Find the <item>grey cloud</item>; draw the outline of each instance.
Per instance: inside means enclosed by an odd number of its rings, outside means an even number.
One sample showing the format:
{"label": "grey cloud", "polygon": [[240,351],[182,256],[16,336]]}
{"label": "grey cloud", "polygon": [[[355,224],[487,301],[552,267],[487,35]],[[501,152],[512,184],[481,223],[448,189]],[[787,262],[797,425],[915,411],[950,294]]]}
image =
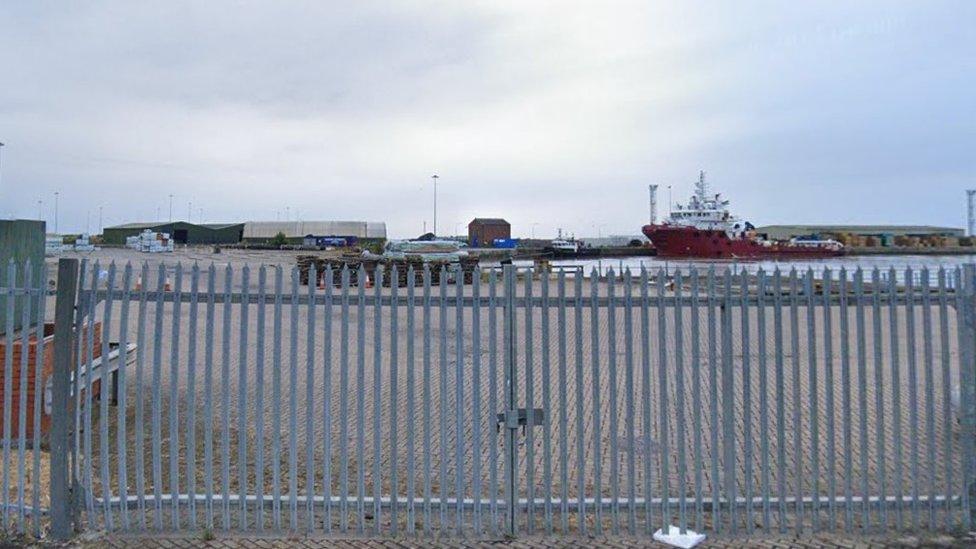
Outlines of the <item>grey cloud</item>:
{"label": "grey cloud", "polygon": [[105,205],[107,223],[147,218],[174,193],[182,218],[190,200],[212,220],[272,217],[287,206],[304,217],[387,219],[395,235],[415,235],[430,216],[430,173],[442,175],[441,218],[448,229],[474,215],[506,216],[523,232],[549,233],[560,227],[575,232],[635,232],[644,220],[646,183],[674,184],[675,199],[684,197],[698,169],[704,167],[744,214],[759,222],[897,221],[962,225],[962,190],[973,183],[976,167],[971,151],[976,135],[974,44],[968,24],[976,15],[972,2],[792,4],[769,2],[454,3],[178,2],[151,4],[109,1],[81,3],[5,3],[0,9],[0,141],[4,141],[0,213],[36,216],[36,201],[62,191],[62,229],[84,229],[86,213]]}

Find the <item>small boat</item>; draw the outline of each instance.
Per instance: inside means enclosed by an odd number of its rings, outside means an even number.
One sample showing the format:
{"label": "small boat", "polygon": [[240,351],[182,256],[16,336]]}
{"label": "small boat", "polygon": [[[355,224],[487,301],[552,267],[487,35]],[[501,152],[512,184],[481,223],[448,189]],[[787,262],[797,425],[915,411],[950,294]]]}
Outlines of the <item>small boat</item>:
{"label": "small boat", "polygon": [[556,239],[551,242],[551,247],[554,252],[574,254],[579,251],[579,246],[578,242],[561,239]]}

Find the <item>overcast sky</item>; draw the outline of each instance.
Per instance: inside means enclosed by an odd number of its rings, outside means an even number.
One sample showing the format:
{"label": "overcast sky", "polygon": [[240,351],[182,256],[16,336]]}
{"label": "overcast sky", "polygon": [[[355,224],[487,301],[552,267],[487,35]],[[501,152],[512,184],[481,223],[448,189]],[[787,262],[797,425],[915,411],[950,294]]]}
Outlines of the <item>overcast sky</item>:
{"label": "overcast sky", "polygon": [[37,217],[38,203],[51,228],[55,190],[60,192],[60,231],[97,229],[100,204],[105,225],[169,217],[169,195],[174,194],[174,218],[185,219],[190,201],[194,220],[221,221],[290,218],[387,220],[392,236],[414,236],[432,222],[431,174],[440,174],[439,233],[451,234],[475,216],[506,217],[519,235],[553,236],[558,226],[578,235],[635,234],[647,219],[647,184],[660,183],[663,209],[672,184],[675,200],[685,200],[701,168],[740,214],[757,223],[912,223],[965,225],[965,189],[976,184],[976,1],[669,2],[251,2],[210,0],[203,2],[3,2],[0,6],[0,189],[0,216]]}

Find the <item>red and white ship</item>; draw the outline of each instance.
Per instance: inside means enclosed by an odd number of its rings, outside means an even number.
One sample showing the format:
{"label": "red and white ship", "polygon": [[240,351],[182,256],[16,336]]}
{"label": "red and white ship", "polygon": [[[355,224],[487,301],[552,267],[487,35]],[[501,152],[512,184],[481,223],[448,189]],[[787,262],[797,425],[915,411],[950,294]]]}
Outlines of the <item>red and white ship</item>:
{"label": "red and white ship", "polygon": [[643,232],[650,240],[659,257],[682,258],[735,259],[788,258],[819,258],[836,256],[844,254],[843,245],[833,240],[793,239],[788,241],[777,241],[769,240],[757,234],[753,225],[732,215],[728,209],[729,203],[719,193],[711,194],[705,181],[705,174],[701,171],[699,179],[695,184],[695,192],[687,205],[677,205],[667,220],[659,224],[651,224],[643,227]]}

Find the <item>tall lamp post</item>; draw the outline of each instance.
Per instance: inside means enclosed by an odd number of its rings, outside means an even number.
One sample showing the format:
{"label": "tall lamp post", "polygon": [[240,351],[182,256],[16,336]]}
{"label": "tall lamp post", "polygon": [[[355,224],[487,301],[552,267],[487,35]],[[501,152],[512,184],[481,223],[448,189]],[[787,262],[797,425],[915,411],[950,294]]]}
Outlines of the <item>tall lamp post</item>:
{"label": "tall lamp post", "polygon": [[436,237],[437,231],[437,183],[439,176],[435,174],[432,175],[433,183],[433,233]]}
{"label": "tall lamp post", "polygon": [[[2,149],[4,145],[4,143],[2,142],[0,142],[0,159],[2,159]],[[0,178],[2,178],[2,164],[0,164]]]}
{"label": "tall lamp post", "polygon": [[172,223],[173,219],[172,207],[173,203],[173,194],[169,194],[169,222]]}
{"label": "tall lamp post", "polygon": [[58,225],[59,221],[59,212],[58,207],[59,191],[55,191],[54,196],[54,230],[55,234],[60,234]]}

